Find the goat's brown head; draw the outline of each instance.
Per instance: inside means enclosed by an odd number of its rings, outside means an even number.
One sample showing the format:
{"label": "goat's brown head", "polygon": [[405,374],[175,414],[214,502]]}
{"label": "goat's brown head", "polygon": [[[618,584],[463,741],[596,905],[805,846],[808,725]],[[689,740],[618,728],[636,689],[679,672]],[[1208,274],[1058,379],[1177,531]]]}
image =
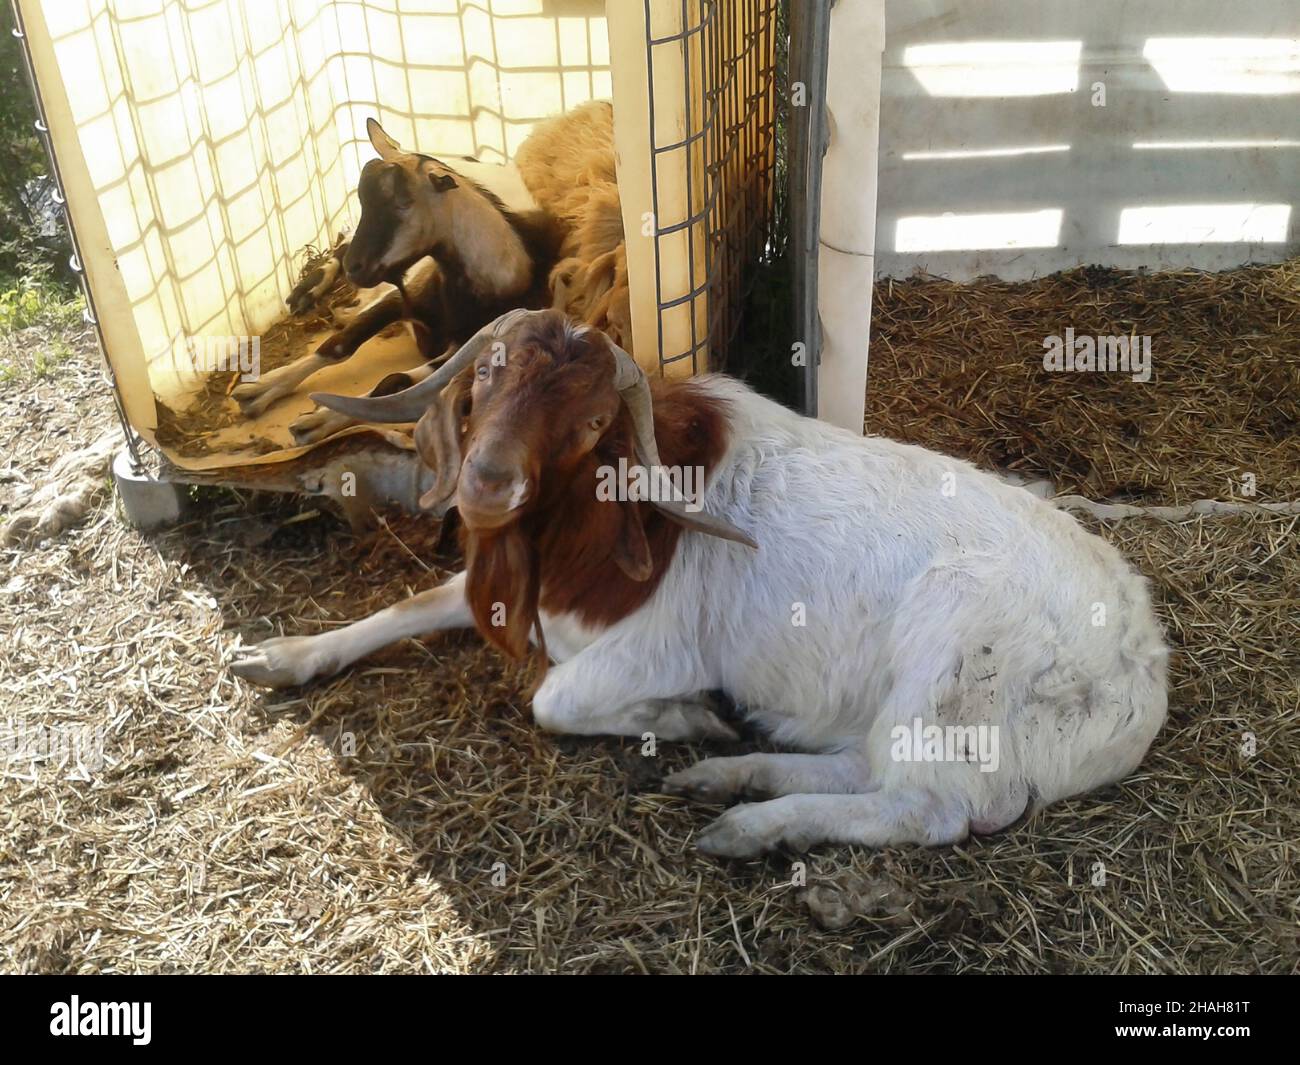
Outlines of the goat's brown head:
{"label": "goat's brown head", "polygon": [[[594,496],[597,466],[618,464],[620,457],[652,467],[660,466],[648,381],[629,355],[596,330],[574,326],[557,311],[512,311],[485,327],[431,377],[401,393],[379,398],[355,398],[315,394],[315,402],[365,421],[393,422],[416,421],[415,441],[419,454],[435,475],[435,483],[419,502],[435,512],[456,503],[469,534],[467,549],[471,583],[487,588],[469,596],[481,632],[503,649],[521,655],[536,615],[539,577],[531,546],[533,522],[572,520],[572,515],[552,513],[552,505],[580,484]],[[638,502],[610,500],[600,519],[618,532],[611,538],[611,557],[630,578],[644,582],[653,572]],[[681,526],[755,546],[743,532],[700,511],[692,512],[681,502],[667,500],[649,503]],[[508,605],[504,627],[478,615],[497,601]]]}
{"label": "goat's brown head", "polygon": [[[478,533],[519,521],[563,493],[580,469],[598,460],[632,459],[632,433],[615,380],[615,357],[603,335],[571,325],[562,315],[552,312],[525,317],[507,336],[489,345],[474,358],[441,408],[424,414],[415,439],[423,459],[435,470],[460,464],[455,500],[467,527]],[[451,436],[432,423],[457,418],[463,430],[458,456],[441,444]]]}
{"label": "goat's brown head", "polygon": [[372,145],[381,157],[365,163],[358,185],[361,215],[342,265],[350,281],[363,288],[386,282],[398,283],[410,265],[430,254],[432,248],[451,231],[453,206],[446,195],[459,187],[456,173],[434,158],[404,151],[374,119],[367,119],[367,130]]}

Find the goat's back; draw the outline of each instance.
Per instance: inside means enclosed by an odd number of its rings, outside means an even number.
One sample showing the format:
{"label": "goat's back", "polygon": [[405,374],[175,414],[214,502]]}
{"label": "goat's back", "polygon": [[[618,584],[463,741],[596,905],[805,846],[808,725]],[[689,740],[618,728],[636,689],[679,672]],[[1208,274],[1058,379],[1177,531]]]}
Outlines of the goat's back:
{"label": "goat's back", "polygon": [[786,410],[725,377],[699,380],[727,407],[733,437],[705,493],[705,509],[749,531],[761,545],[757,553],[702,536],[684,537],[673,563],[676,579],[665,582],[668,613],[700,618],[695,635],[712,656],[710,680],[745,705],[780,740],[808,750],[834,746],[867,729],[885,728],[943,712],[1001,726],[1027,787],[1046,802],[1118,778],[1137,764],[1164,716],[1165,646],[1143,581],[1113,547],[1051,504],[959,460],[891,440],[855,435]]}

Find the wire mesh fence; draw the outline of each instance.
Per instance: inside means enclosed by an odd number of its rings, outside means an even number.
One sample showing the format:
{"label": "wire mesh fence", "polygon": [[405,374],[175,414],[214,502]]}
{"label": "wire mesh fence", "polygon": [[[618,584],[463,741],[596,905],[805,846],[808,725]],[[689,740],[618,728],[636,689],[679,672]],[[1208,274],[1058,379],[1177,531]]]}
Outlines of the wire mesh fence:
{"label": "wire mesh fence", "polygon": [[[656,264],[656,300],[660,366],[665,375],[686,365],[692,374],[722,367],[737,331],[756,264],[772,250],[776,217],[778,0],[682,0],[672,32],[655,32],[662,19],[662,6],[645,0],[651,136],[651,190]],[[684,175],[686,214],[665,218],[661,191],[668,172]],[[681,107],[671,106],[674,121],[664,122],[663,81],[681,80]],[[682,278],[668,278],[663,264],[670,259],[684,264]]]}

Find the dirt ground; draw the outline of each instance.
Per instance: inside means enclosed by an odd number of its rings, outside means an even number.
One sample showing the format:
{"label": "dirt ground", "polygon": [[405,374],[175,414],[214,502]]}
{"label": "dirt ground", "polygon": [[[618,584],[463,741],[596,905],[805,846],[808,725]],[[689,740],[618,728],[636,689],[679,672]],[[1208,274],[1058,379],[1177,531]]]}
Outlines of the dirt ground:
{"label": "dirt ground", "polygon": [[[311,501],[208,490],[196,495],[184,525],[150,536],[127,529],[105,491],[86,524],[44,544],[0,552],[0,729],[72,724],[102,729],[104,765],[88,768],[11,758],[0,788],[0,970],[44,972],[934,972],[1296,972],[1300,892],[1300,640],[1296,516],[1136,520],[1095,526],[1150,577],[1174,652],[1170,720],[1140,771],[1120,786],[1058,805],[1004,834],[941,850],[821,848],[807,856],[723,864],[696,853],[691,839],[718,811],[658,793],[659,777],[705,752],[666,744],[648,758],[636,741],[557,739],[534,729],[523,694],[525,678],[469,634],[404,642],[334,680],[279,694],[249,688],[224,669],[236,641],[326,629],[441,580],[455,561],[436,554],[437,528],[423,519],[397,518],[362,540]],[[10,510],[62,454],[112,427],[111,402],[92,347],[82,338],[53,376],[7,382],[0,428],[0,506]],[[970,436],[982,439],[978,416],[956,390],[941,397],[973,423]],[[1142,483],[1142,502],[1179,498],[1154,477]],[[901,368],[910,342],[894,316],[889,338]],[[889,359],[872,366],[887,394]],[[879,314],[903,313],[882,291]]]}

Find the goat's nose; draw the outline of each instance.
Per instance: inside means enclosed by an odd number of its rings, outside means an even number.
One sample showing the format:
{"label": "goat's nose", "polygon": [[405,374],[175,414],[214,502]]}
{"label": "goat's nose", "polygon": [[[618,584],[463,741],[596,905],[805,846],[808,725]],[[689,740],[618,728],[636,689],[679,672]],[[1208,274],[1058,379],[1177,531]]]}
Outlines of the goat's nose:
{"label": "goat's nose", "polygon": [[504,452],[494,449],[470,454],[462,471],[458,493],[458,499],[462,516],[470,526],[491,527],[514,512],[526,502],[530,493],[530,482],[521,465],[508,450]]}
{"label": "goat's nose", "polygon": [[471,459],[470,466],[474,479],[482,488],[490,490],[503,487],[515,480],[517,471],[505,463],[492,456],[476,456]]}

